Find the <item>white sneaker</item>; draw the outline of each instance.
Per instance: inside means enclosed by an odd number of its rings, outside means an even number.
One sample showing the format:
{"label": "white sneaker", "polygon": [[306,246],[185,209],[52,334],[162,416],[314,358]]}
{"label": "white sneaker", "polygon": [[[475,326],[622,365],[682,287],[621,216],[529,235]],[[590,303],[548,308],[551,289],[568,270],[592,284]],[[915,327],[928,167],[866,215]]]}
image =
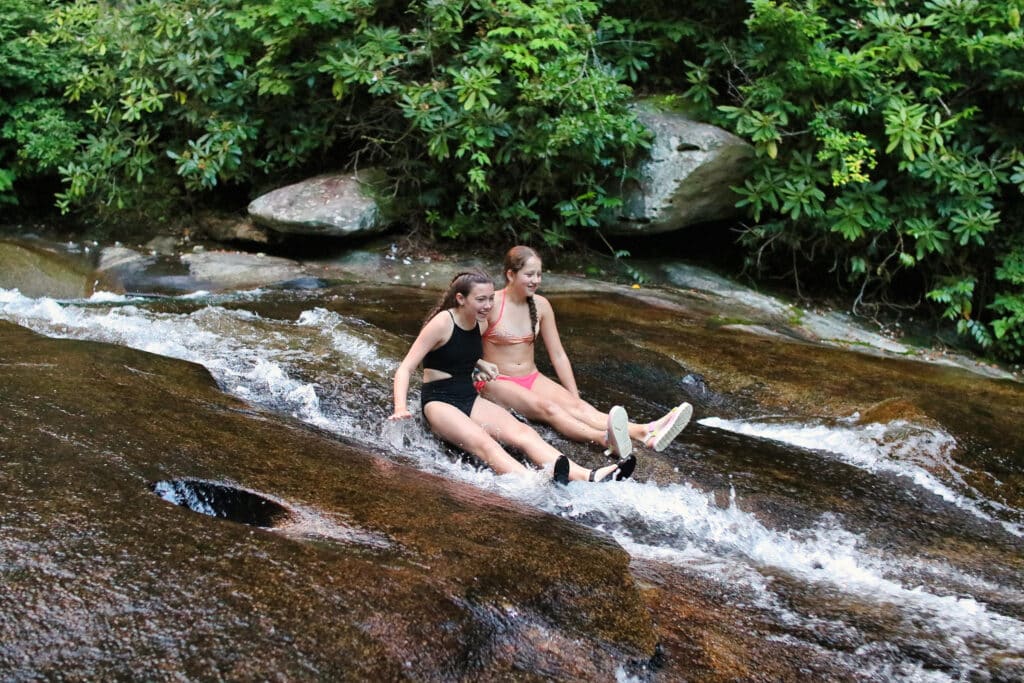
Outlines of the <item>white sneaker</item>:
{"label": "white sneaker", "polygon": [[664,417],[657,421],[656,426],[648,435],[644,442],[645,446],[659,452],[664,450],[688,424],[692,416],[693,409],[689,403],[685,402],[673,409]]}
{"label": "white sneaker", "polygon": [[632,442],[630,438],[628,428],[629,424],[627,412],[622,406],[614,406],[609,410],[606,433],[606,438],[608,449],[605,453],[612,454],[621,459],[630,455],[632,451]]}

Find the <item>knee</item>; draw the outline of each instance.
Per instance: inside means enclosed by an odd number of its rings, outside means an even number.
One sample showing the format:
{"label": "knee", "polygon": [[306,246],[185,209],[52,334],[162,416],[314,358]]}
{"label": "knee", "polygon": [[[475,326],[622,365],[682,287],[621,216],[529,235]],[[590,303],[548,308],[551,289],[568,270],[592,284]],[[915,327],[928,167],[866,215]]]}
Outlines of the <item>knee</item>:
{"label": "knee", "polygon": [[554,402],[549,400],[538,402],[537,409],[538,416],[541,420],[549,423],[556,419],[565,412],[561,406]]}
{"label": "knee", "polygon": [[540,439],[539,435],[531,426],[517,421],[515,425],[505,431],[505,437],[510,444],[520,447],[531,442],[531,440]]}

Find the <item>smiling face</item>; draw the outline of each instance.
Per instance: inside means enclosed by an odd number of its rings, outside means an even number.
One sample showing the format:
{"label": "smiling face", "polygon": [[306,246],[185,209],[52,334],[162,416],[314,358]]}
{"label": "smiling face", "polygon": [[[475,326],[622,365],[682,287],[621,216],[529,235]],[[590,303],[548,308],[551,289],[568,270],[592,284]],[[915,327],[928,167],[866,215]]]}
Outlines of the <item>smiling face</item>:
{"label": "smiling face", "polygon": [[476,320],[484,320],[492,309],[494,301],[494,287],[492,283],[476,283],[471,286],[468,295],[456,294],[456,300],[460,308],[473,315]]}
{"label": "smiling face", "polygon": [[522,268],[517,271],[510,270],[506,273],[506,277],[511,287],[517,291],[521,296],[532,296],[541,284],[542,276],[542,268],[540,259],[536,256],[532,256],[525,261]]}

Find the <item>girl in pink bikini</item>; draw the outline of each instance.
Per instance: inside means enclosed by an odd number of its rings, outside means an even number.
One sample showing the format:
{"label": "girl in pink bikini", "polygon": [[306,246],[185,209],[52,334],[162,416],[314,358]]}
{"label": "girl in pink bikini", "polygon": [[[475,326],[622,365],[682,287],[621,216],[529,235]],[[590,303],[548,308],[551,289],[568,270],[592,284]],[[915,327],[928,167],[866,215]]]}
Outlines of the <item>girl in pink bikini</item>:
{"label": "girl in pink bikini", "polygon": [[[542,265],[538,253],[526,246],[514,246],[506,255],[504,269],[507,286],[496,294],[496,301],[488,316],[489,325],[483,336],[483,358],[497,365],[499,373],[494,381],[478,382],[482,395],[499,404],[515,410],[528,419],[544,422],[566,437],[576,441],[598,443],[620,458],[631,454],[633,439],[657,451],[663,451],[686,425],[692,414],[692,406],[684,402],[659,419],[647,424],[631,423],[623,406],[614,406],[605,414],[580,398],[570,361],[561,343],[552,307],[546,298],[536,293],[542,278]],[[542,338],[560,383],[554,381],[540,373],[535,364],[535,350],[537,338]]]}

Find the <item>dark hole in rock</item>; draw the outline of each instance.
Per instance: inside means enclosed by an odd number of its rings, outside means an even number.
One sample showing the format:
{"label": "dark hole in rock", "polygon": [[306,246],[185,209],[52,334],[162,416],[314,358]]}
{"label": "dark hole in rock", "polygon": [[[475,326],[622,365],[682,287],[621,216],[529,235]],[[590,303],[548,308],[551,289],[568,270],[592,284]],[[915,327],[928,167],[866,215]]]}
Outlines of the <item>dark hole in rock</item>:
{"label": "dark hole in rock", "polygon": [[274,526],[289,517],[289,510],[280,504],[254,493],[230,486],[195,480],[157,481],[149,486],[151,490],[165,500],[196,512],[253,526],[268,528]]}

